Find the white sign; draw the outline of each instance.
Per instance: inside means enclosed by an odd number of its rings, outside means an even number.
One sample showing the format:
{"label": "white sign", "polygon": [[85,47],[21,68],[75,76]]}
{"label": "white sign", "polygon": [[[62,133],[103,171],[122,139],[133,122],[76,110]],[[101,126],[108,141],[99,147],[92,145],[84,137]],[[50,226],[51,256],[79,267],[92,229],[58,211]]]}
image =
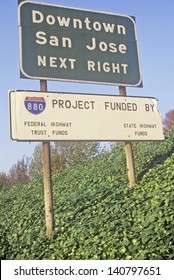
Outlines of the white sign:
{"label": "white sign", "polygon": [[130,97],[124,96],[98,95],[66,93],[42,92],[20,91],[9,91],[10,107],[11,137],[13,140],[28,141],[36,141],[85,140],[110,141],[130,141],[164,140],[161,116],[157,108],[157,100],[154,98]]}

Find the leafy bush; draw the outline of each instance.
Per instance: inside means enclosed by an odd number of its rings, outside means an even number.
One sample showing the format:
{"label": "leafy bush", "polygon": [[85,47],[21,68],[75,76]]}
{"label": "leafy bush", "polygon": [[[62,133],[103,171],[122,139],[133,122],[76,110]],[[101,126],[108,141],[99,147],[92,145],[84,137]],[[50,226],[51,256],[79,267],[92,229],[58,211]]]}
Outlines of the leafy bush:
{"label": "leafy bush", "polygon": [[170,130],[165,142],[157,143],[140,143],[134,144],[134,150],[136,169],[138,176],[137,184],[134,189],[130,189],[127,184],[127,174],[124,149],[124,145],[120,144],[109,154],[103,154],[80,165],[53,174],[53,189],[55,220],[55,230],[49,238],[45,237],[43,180],[38,179],[25,185],[17,186],[8,190],[4,189],[0,192],[2,201],[0,237],[2,246],[1,259],[174,259],[174,238],[173,234],[174,222],[174,173],[173,169],[174,161],[173,149],[174,145],[174,131]]}

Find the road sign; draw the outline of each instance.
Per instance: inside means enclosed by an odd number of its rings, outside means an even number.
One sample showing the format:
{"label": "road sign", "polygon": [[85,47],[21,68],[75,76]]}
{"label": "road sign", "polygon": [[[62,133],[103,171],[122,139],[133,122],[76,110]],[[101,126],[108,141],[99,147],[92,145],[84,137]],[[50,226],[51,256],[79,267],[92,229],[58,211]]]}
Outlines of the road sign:
{"label": "road sign", "polygon": [[18,5],[20,49],[20,65],[21,77],[25,78],[45,80],[56,80],[106,84],[128,86],[142,86],[142,81],[139,60],[139,55],[137,43],[136,28],[134,17],[122,15],[85,10],[33,2],[25,1]]}
{"label": "road sign", "polygon": [[154,98],[149,98],[103,95],[95,95],[85,94],[42,92],[20,91],[12,91],[9,93],[10,107],[11,137],[13,140],[30,141],[36,141],[77,140],[118,141],[133,141],[162,140],[164,139],[161,116],[157,108],[157,100]]}
{"label": "road sign", "polygon": [[46,103],[44,98],[42,97],[26,97],[24,102],[25,106],[26,109],[33,114],[40,114],[45,109]]}

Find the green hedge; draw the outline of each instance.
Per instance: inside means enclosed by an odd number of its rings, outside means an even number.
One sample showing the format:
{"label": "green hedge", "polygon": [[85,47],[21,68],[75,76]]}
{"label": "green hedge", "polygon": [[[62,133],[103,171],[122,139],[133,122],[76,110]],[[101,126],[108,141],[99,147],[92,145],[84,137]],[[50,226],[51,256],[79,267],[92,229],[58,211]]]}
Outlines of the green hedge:
{"label": "green hedge", "polygon": [[1,243],[1,259],[128,259],[174,259],[174,172],[173,168],[174,162],[173,148],[174,144],[174,133],[172,129],[163,143],[134,143],[135,164],[138,181],[133,190],[128,187],[124,148],[124,144],[118,144],[111,154],[104,154],[90,160],[83,165],[59,172],[53,174],[53,189],[55,220],[55,231],[49,238],[45,237],[44,200],[43,189],[43,182],[41,178],[35,180],[30,184],[18,186],[0,191],[1,201],[0,235]]}

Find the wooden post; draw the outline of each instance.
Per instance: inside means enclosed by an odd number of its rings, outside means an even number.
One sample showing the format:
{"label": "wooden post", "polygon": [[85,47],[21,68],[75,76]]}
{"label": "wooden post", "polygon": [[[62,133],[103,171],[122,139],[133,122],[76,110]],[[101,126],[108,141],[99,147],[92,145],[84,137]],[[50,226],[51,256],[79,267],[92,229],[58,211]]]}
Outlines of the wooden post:
{"label": "wooden post", "polygon": [[[49,236],[52,232],[54,229],[54,214],[53,205],[52,188],[51,169],[51,159],[50,148],[50,144],[48,141],[44,141],[42,144],[42,155],[43,169],[44,187],[45,207],[46,230],[46,235]],[[47,92],[47,81],[41,80],[40,83],[40,91],[45,92]]]}
{"label": "wooden post", "polygon": [[[136,181],[135,176],[135,168],[133,154],[132,143],[130,141],[126,141],[125,144],[126,157],[128,173],[129,186],[132,187],[134,186]],[[126,88],[123,86],[119,86],[119,95],[122,96],[126,96]]]}
{"label": "wooden post", "polygon": [[132,187],[134,187],[136,181],[135,176],[135,170],[134,161],[133,154],[132,143],[127,141],[126,143],[125,141],[126,157],[128,172],[129,186]]}

